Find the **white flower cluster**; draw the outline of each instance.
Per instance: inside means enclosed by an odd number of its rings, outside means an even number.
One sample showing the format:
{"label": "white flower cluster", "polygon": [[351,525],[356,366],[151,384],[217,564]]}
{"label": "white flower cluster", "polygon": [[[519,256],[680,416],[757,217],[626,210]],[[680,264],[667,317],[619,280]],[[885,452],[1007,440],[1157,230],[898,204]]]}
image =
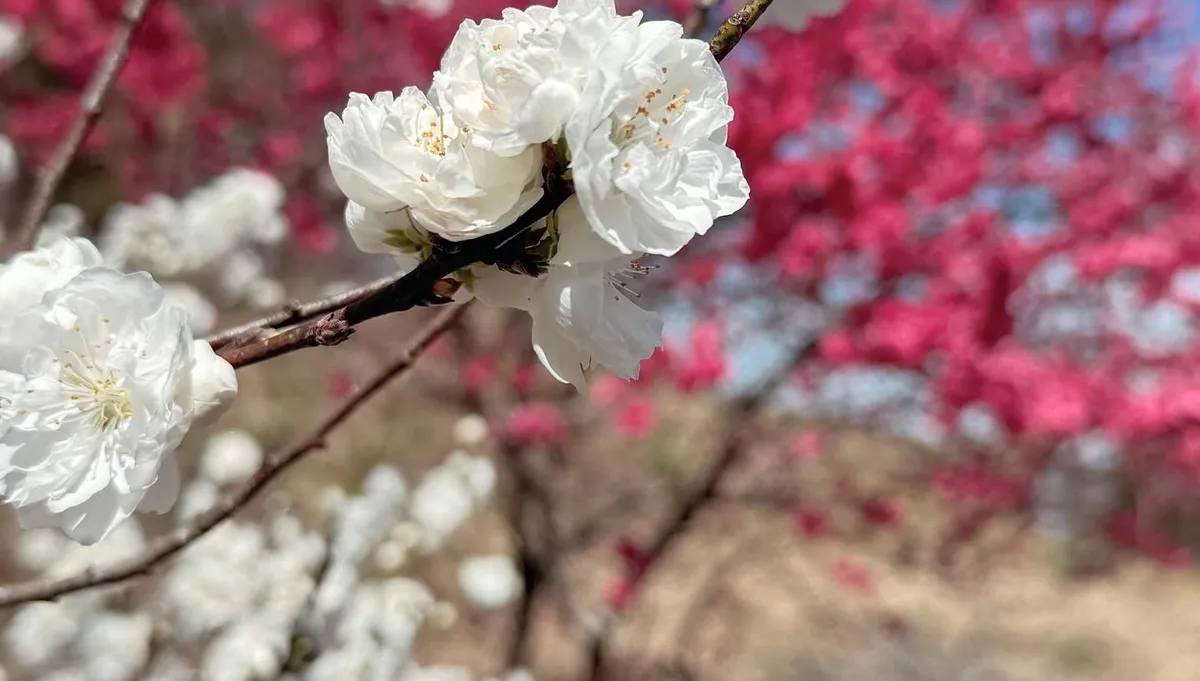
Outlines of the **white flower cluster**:
{"label": "white flower cluster", "polygon": [[[153,623],[150,614],[126,612],[112,609],[116,593],[110,590],[75,594],[55,602],[30,603],[19,609],[4,631],[3,638],[8,659],[14,666],[14,672],[25,672],[19,678],[54,678],[105,681],[132,681],[149,655]],[[100,568],[136,555],[144,549],[145,544],[139,525],[132,520],[121,525],[101,543],[86,547],[75,544],[53,532],[35,531],[23,533],[17,543],[16,557],[23,567],[51,578],[72,576],[90,567]]]}
{"label": "white flower cluster", "polygon": [[705,42],[684,38],[680,24],[617,15],[613,0],[560,0],[555,8],[506,9],[499,20],[464,21],[444,56],[429,94],[409,86],[399,93],[353,94],[341,116],[326,116],[330,166],[336,182],[350,200],[345,217],[352,237],[362,250],[397,254],[406,268],[429,255],[433,237],[457,243],[494,233],[514,222],[543,196],[548,173],[563,174],[575,194],[532,232],[542,235],[532,250],[545,274],[535,277],[480,266],[459,274],[469,290],[488,303],[525,310],[533,319],[533,345],[540,360],[558,380],[583,386],[588,369],[597,363],[624,377],[636,376],[640,362],[661,343],[662,320],[638,305],[630,282],[650,269],[642,260],[649,255],[670,256],[747,202],[748,188],[738,159],[724,142],[732,116],[725,77]]}
{"label": "white flower cluster", "polygon": [[[296,516],[278,510],[261,523],[227,521],[183,551],[162,579],[132,598],[118,588],[74,594],[54,603],[24,605],[4,631],[1,658],[11,661],[24,678],[112,681],[249,681],[271,677],[291,681],[371,681],[377,679],[476,679],[464,667],[420,667],[411,655],[418,631],[424,626],[445,627],[456,621],[456,609],[421,582],[401,574],[410,553],[433,551],[426,539],[455,529],[442,517],[429,529],[417,518],[435,516],[432,505],[460,509],[464,497],[477,509],[489,499],[496,474],[489,460],[458,451],[426,474],[410,496],[401,471],[383,464],[369,472],[358,495],[331,486],[324,497],[328,538],[305,528]],[[23,567],[48,578],[67,576],[139,555],[146,547],[138,521],[130,519],[95,546],[82,547],[52,532],[33,531],[21,534],[15,556]],[[510,559],[500,555],[465,560],[460,571],[490,605],[480,604],[464,583],[467,598],[476,607],[495,607],[501,599],[514,597],[523,589]],[[245,479],[251,466],[231,463],[235,452],[249,452],[253,437],[238,430],[210,437],[200,464],[203,474],[192,486]],[[529,681],[527,672],[515,670],[506,679]],[[460,524],[467,517],[455,512]]]}
{"label": "white flower cluster", "polygon": [[[106,215],[98,245],[107,265],[124,271],[143,270],[162,280],[200,284],[223,304],[230,305],[246,302],[256,307],[273,307],[282,304],[284,294],[281,284],[266,275],[266,265],[258,248],[283,241],[288,231],[288,224],[281,212],[285,197],[282,185],[274,177],[254,170],[237,168],[192,191],[180,201],[157,193],[139,204],[119,204]],[[193,308],[202,309],[199,303],[192,303]]]}
{"label": "white flower cluster", "polygon": [[19,254],[0,267],[0,499],[16,507],[23,527],[57,528],[84,545],[97,542],[137,509],[163,513],[174,504],[181,483],[173,452],[197,418],[210,416],[237,392],[234,368],[217,356],[206,342],[193,339],[184,310],[168,302],[161,287],[146,273],[126,274],[102,265],[100,252],[87,240],[58,237],[42,248]]}
{"label": "white flower cluster", "polygon": [[[456,614],[451,604],[437,601],[427,586],[417,581],[396,575],[413,553],[435,552],[468,517],[490,499],[497,473],[489,459],[455,450],[438,466],[427,472],[410,495],[401,471],[381,464],[367,475],[360,495],[352,496],[331,488],[325,502],[332,515],[332,533],[327,564],[313,601],[312,615],[305,629],[319,640],[322,653],[305,673],[304,681],[449,678],[471,681],[474,677],[467,670],[454,667],[419,667],[410,657],[416,634],[423,624],[450,625]],[[373,570],[384,579],[363,582],[360,572],[373,555]],[[520,593],[521,585],[503,584],[501,588]]]}

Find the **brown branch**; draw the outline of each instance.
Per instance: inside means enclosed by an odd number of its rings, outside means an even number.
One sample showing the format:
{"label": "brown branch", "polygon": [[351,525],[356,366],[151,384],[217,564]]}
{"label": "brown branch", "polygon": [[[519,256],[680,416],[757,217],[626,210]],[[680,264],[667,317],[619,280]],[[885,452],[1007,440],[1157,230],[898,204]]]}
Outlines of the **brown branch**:
{"label": "brown branch", "polygon": [[457,321],[467,306],[458,305],[445,310],[419,332],[400,356],[292,447],[273,457],[244,484],[222,498],[216,506],[198,517],[188,525],[178,528],[155,541],[145,553],[104,568],[91,569],[72,577],[56,580],[36,581],[0,588],[0,608],[32,601],[52,600],[77,591],[118,583],[136,576],[148,574],[162,562],[188,546],[235,513],[281,473],[313,451],[324,447],[326,437],[369,399],[395,378],[404,375],[417,359],[437,338]]}
{"label": "brown branch", "polygon": [[[642,552],[646,568],[636,579],[639,586],[643,584],[654,567],[685,533],[694,519],[709,503],[719,499],[719,488],[752,436],[751,428],[762,410],[776,393],[790,378],[793,368],[807,356],[813,345],[805,342],[797,347],[788,361],[753,391],[735,401],[728,411],[726,434],[716,460],[708,469],[698,484],[689,492]],[[606,611],[597,618],[599,623],[593,630],[588,649],[588,671],[586,677],[590,681],[599,681],[604,678],[612,631],[620,620],[620,612]],[[623,612],[632,611],[643,589],[636,587]]]}
{"label": "brown branch", "polygon": [[80,111],[55,150],[48,165],[40,172],[25,211],[15,231],[0,249],[0,263],[18,252],[31,248],[35,242],[39,227],[45,216],[55,193],[67,169],[100,116],[105,98],[127,60],[132,36],[141,23],[152,0],[129,0],[122,10],[120,23],[117,27],[110,46],[80,97]]}
{"label": "brown branch", "polygon": [[384,289],[400,279],[401,274],[379,279],[369,284],[322,299],[305,303],[295,302],[288,303],[277,312],[262,318],[223,330],[204,339],[216,350],[242,339],[253,338],[256,332],[262,332],[280,329],[309,320],[359,301]]}
{"label": "brown branch", "polygon": [[744,6],[726,19],[709,42],[711,51],[718,61],[722,61],[734,48],[768,8],[772,4],[772,0],[749,0]]}
{"label": "brown branch", "polygon": [[438,241],[431,255],[410,272],[330,313],[275,335],[241,344],[224,347],[217,353],[236,368],[247,366],[305,348],[338,344],[349,338],[357,325],[374,318],[423,306],[449,303],[458,283],[446,278],[457,271],[475,264],[494,264],[524,253],[526,233],[565,202],[572,192],[568,186],[550,177],[543,197],[513,224],[499,232],[463,242]]}

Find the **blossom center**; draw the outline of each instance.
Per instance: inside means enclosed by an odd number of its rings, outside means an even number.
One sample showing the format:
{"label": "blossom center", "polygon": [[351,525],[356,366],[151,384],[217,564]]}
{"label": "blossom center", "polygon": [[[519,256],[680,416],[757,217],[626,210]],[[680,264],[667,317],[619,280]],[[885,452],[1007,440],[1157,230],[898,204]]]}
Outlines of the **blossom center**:
{"label": "blossom center", "polygon": [[[418,133],[416,144],[424,149],[428,154],[443,158],[446,154],[446,134],[442,124],[443,113],[439,112],[434,116],[422,115],[420,119],[427,119]],[[420,108],[426,112],[429,106],[423,103]]]}
{"label": "blossom center", "polygon": [[641,294],[631,288],[632,283],[639,278],[647,274],[652,270],[657,268],[657,265],[647,265],[643,262],[643,258],[639,257],[618,269],[607,271],[604,276],[605,281],[620,294],[631,300],[640,299]]}
{"label": "blossom center", "polygon": [[72,360],[63,362],[59,381],[69,390],[69,398],[79,411],[92,417],[101,431],[108,431],[116,427],[123,421],[128,421],[133,415],[133,407],[130,391],[122,386],[124,382],[118,373],[111,371],[105,372],[87,360],[87,357],[70,351],[64,351]]}
{"label": "blossom center", "polygon": [[641,101],[632,114],[620,117],[619,121],[615,123],[611,139],[621,148],[638,142],[659,147],[664,151],[670,149],[672,145],[669,129],[672,123],[681,118],[692,90],[685,88],[673,93],[665,93],[660,86],[652,89],[647,89]]}

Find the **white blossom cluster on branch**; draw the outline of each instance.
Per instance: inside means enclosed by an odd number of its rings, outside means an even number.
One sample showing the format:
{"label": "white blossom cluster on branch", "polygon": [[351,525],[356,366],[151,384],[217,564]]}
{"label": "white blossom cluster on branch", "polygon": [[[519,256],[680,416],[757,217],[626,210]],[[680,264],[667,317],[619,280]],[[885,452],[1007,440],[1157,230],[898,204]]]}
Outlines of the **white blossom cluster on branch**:
{"label": "white blossom cluster on branch", "polygon": [[140,205],[118,205],[107,215],[98,245],[79,237],[84,221],[81,210],[66,204],[53,207],[42,226],[37,247],[0,264],[0,499],[16,507],[24,528],[55,527],[81,543],[95,543],[136,510],[164,513],[174,505],[181,486],[173,451],[198,419],[209,418],[237,392],[233,368],[193,335],[210,331],[216,313],[208,294],[231,304],[245,298],[266,297],[265,304],[276,304],[283,298],[256,248],[282,240],[288,227],[282,215],[283,188],[272,176],[246,169],[233,169],[178,201],[154,195]]}
{"label": "white blossom cluster on branch", "polygon": [[180,200],[161,194],[152,195],[139,204],[121,204],[110,210],[104,221],[97,244],[108,265],[124,271],[147,271],[160,281],[171,281],[177,285],[195,284],[225,306],[246,302],[257,308],[277,307],[283,303],[285,295],[280,283],[267,275],[267,266],[259,249],[281,242],[288,235],[288,223],[282,213],[285,195],[283,186],[272,176],[255,170],[235,168],[190,192]]}
{"label": "white blossom cluster on branch", "polygon": [[[423,475],[411,492],[403,472],[391,465],[378,465],[367,474],[357,493],[326,487],[317,509],[321,524],[307,529],[296,514],[277,505],[260,521],[228,521],[183,551],[167,572],[149,587],[126,593],[119,587],[70,595],[56,602],[23,605],[4,631],[1,656],[11,661],[22,678],[103,681],[250,681],[267,678],[291,681],[348,681],[452,679],[474,681],[477,677],[464,667],[423,667],[412,657],[416,636],[424,626],[448,626],[456,620],[456,608],[421,581],[405,574],[411,557],[436,551],[457,528],[490,500],[497,473],[489,459],[459,449]],[[129,519],[95,546],[80,546],[55,533],[35,531],[21,534],[15,556],[24,568],[47,577],[66,576],[138,555],[147,546],[138,520]],[[510,556],[496,555],[463,559],[460,570],[463,599],[478,609],[505,606],[524,589]],[[262,451],[253,437],[244,431],[224,431],[209,438],[198,463],[199,474],[188,490],[241,483],[254,472],[241,458]],[[532,679],[518,669],[506,677],[515,681]],[[175,522],[182,527],[191,517],[181,512]]]}
{"label": "white blossom cluster on branch", "polygon": [[352,94],[343,114],[326,116],[330,166],[335,180],[350,201],[345,216],[353,240],[363,251],[396,254],[406,269],[431,256],[433,237],[460,243],[503,230],[539,201],[556,174],[573,187],[573,196],[534,228],[530,253],[541,271],[537,277],[479,265],[457,273],[466,291],[489,303],[528,311],[533,321],[533,345],[540,360],[558,380],[583,386],[589,368],[599,364],[624,377],[636,376],[639,364],[661,343],[662,321],[639,305],[633,282],[651,269],[648,256],[671,256],[746,203],[749,191],[738,159],[724,142],[732,116],[724,74],[704,41],[684,38],[680,24],[618,15],[612,0],[560,0],[557,6],[505,10],[500,20],[464,21],[447,50],[429,93],[410,86],[398,93]]}

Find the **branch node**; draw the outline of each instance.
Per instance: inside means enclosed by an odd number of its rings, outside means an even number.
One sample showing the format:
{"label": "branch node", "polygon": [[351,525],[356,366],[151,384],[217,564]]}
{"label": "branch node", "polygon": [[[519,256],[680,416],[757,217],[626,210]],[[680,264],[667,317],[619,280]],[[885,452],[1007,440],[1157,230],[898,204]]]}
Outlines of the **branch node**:
{"label": "branch node", "polygon": [[342,316],[335,313],[327,316],[318,322],[313,331],[313,339],[317,345],[330,346],[339,344],[350,338],[354,331]]}

